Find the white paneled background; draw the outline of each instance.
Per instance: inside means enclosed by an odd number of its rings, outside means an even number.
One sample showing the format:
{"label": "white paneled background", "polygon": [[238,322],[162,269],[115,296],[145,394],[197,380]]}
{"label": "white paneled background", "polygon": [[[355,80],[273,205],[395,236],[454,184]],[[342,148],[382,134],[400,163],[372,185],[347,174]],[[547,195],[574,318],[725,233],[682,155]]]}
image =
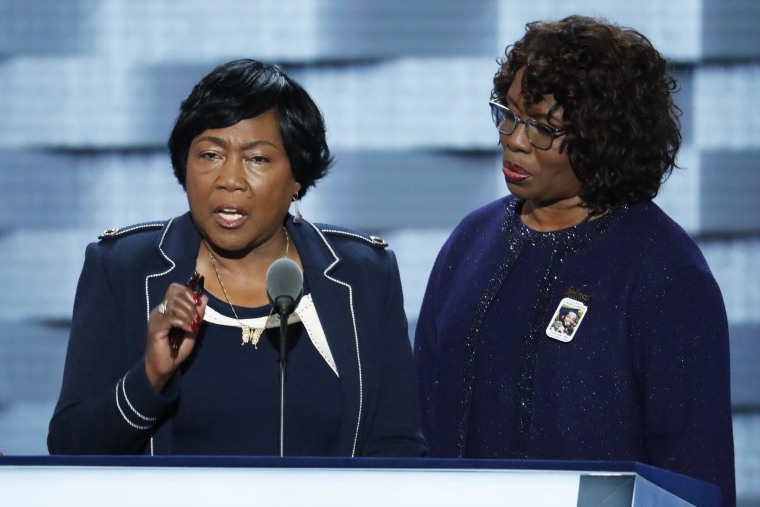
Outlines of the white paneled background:
{"label": "white paneled background", "polygon": [[303,202],[303,212],[311,219],[342,224],[384,236],[398,255],[410,325],[413,330],[430,267],[447,234],[467,212],[506,193],[487,104],[496,62],[507,44],[522,36],[525,22],[577,13],[600,16],[641,30],[669,58],[682,86],[677,98],[684,112],[681,169],[674,173],[656,200],[698,240],[723,290],[731,325],[732,377],[739,505],[760,505],[760,261],[760,98],[760,47],[754,40],[760,21],[760,3],[753,0],[609,0],[412,0],[0,0],[0,288],[0,452],[23,455],[46,454],[47,423],[58,395],[73,297],[86,246],[105,228],[170,217],[186,210],[185,197],[173,177],[165,144],[180,103],[196,81],[218,63],[247,56],[284,65],[309,90],[323,110],[336,163],[332,171]]}

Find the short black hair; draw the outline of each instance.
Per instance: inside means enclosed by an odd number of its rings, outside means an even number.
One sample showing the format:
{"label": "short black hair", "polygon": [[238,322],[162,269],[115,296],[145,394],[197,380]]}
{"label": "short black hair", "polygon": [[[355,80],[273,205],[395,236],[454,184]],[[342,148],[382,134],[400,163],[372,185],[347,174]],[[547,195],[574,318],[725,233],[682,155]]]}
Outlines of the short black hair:
{"label": "short black hair", "polygon": [[621,203],[630,204],[650,200],[656,196],[661,185],[676,165],[675,158],[681,143],[680,120],[681,111],[673,101],[676,82],[669,72],[667,62],[646,37],[633,29],[620,27],[598,18],[571,16],[558,21],[527,23],[524,37],[506,50],[493,81],[492,99],[503,100],[520,69],[525,69],[521,83],[525,101],[535,105],[551,94],[556,102],[549,115],[563,108],[562,127],[566,134],[560,147],[567,151],[572,168],[581,185],[580,197],[591,210],[599,212]]}
{"label": "short black hair", "polygon": [[289,159],[294,179],[302,185],[298,196],[303,196],[316,181],[325,176],[333,160],[326,139],[326,130],[323,117],[317,105],[301,85],[285,73],[280,66],[249,59],[238,59],[218,66],[196,84],[187,98],[183,101],[168,143],[174,174],[181,185],[185,188],[188,152],[192,141],[205,130],[230,127],[243,120],[256,117],[274,108],[278,116],[285,150]]}

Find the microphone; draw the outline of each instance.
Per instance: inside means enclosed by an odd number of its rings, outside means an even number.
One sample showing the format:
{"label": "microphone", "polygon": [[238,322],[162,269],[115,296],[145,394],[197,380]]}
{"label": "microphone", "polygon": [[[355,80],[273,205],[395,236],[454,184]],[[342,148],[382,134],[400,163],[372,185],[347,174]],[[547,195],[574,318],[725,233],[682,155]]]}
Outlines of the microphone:
{"label": "microphone", "polygon": [[266,279],[267,294],[271,305],[281,317],[290,315],[295,309],[303,294],[303,275],[297,263],[287,258],[280,258],[271,264],[267,272]]}
{"label": "microphone", "polygon": [[287,258],[280,258],[271,264],[267,272],[266,279],[267,294],[271,305],[280,317],[280,355],[279,359],[280,371],[280,456],[284,456],[284,432],[285,392],[287,353],[287,337],[288,317],[295,309],[303,294],[303,275],[298,264]]}

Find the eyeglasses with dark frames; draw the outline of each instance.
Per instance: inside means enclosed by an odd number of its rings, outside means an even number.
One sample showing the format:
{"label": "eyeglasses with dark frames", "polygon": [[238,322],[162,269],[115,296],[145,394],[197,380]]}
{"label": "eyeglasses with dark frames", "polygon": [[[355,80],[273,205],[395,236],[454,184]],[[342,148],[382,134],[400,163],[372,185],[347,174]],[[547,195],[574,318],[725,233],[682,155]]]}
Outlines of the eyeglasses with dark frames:
{"label": "eyeglasses with dark frames", "polygon": [[512,135],[519,123],[524,124],[527,138],[534,147],[541,150],[550,150],[554,139],[565,134],[564,130],[555,128],[546,124],[524,119],[497,101],[491,100],[489,103],[493,121],[500,133],[507,135]]}

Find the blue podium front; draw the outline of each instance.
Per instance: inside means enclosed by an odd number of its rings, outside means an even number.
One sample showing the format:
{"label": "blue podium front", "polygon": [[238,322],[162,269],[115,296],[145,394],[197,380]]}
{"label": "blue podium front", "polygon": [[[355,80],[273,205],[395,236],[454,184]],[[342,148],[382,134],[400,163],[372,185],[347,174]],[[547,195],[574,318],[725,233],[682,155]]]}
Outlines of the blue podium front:
{"label": "blue podium front", "polygon": [[540,461],[360,458],[301,458],[136,456],[0,456],[0,503],[4,506],[144,506],[148,505],[217,506],[284,505],[388,507],[415,506],[509,506],[513,505],[559,507],[678,506],[719,507],[719,490],[716,486],[650,466],[628,462],[572,462]]}

